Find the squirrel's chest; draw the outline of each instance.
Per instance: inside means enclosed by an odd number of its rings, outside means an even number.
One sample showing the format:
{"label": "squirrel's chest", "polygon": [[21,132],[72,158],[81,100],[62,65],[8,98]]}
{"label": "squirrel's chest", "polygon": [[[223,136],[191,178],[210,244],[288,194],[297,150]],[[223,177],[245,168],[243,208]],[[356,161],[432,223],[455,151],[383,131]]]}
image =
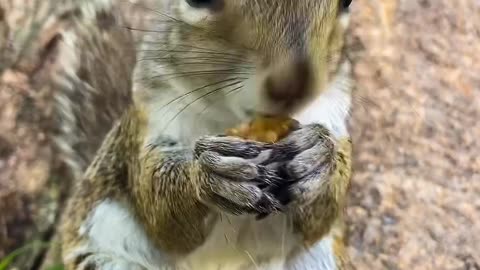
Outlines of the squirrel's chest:
{"label": "squirrel's chest", "polygon": [[[149,101],[149,124],[148,129],[149,139],[155,139],[160,135],[178,141],[187,146],[193,146],[193,144],[200,136],[223,134],[227,129],[247,121],[248,117],[245,111],[245,104],[251,104],[251,102],[245,101],[240,101],[229,96],[223,96],[203,97],[199,94],[185,95],[181,90],[172,89],[169,91],[165,91],[153,100]],[[252,102],[255,98],[251,96]]]}
{"label": "squirrel's chest", "polygon": [[327,237],[319,243],[317,247],[308,251],[304,250],[298,238],[293,232],[291,224],[285,215],[278,214],[259,221],[252,217],[241,217],[224,215],[218,219],[209,237],[203,245],[179,262],[178,269],[193,270],[199,269],[206,270],[252,270],[316,269],[336,269],[331,241]]}
{"label": "squirrel's chest", "polygon": [[247,216],[241,217],[222,214],[222,216],[217,218],[216,224],[205,243],[181,262],[181,269],[203,269],[207,270],[212,269],[228,270],[253,269],[282,269],[288,254],[290,254],[293,248],[298,245],[298,241],[291,232],[291,226],[284,215],[278,215],[272,216],[260,221],[256,221],[253,216]]}
{"label": "squirrel's chest", "polygon": [[[334,249],[334,242],[332,236],[326,236],[314,246],[306,250],[300,243],[286,217],[282,214],[271,216],[257,222],[252,216],[248,217],[229,216],[225,215],[217,218],[211,232],[203,245],[199,247],[190,254],[173,262],[168,259],[168,254],[157,248],[150,240],[144,229],[126,208],[120,203],[113,201],[104,201],[93,210],[90,218],[80,229],[80,234],[88,234],[88,241],[75,252],[90,252],[116,259],[111,262],[112,267],[104,269],[184,270],[337,270]],[[112,228],[112,224],[120,224]]]}

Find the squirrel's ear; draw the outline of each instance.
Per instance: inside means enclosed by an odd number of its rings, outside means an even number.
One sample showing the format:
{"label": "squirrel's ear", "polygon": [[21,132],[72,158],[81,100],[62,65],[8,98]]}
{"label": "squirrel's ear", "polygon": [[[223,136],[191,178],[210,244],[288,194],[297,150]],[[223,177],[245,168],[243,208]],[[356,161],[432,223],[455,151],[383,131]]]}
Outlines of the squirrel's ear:
{"label": "squirrel's ear", "polygon": [[342,8],[345,9],[349,7],[352,1],[353,0],[341,0],[340,3]]}

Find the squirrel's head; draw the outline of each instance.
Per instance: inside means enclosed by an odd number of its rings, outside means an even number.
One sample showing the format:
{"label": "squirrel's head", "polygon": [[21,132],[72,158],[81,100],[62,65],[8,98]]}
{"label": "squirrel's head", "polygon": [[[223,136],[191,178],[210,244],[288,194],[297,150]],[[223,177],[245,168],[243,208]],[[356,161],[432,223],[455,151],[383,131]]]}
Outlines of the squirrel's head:
{"label": "squirrel's head", "polygon": [[205,90],[221,90],[226,94],[242,90],[246,90],[260,97],[263,108],[268,113],[284,113],[294,110],[314,95],[321,93],[336,72],[342,55],[343,35],[346,25],[346,10],[351,1],[345,0],[164,0],[165,6],[156,19],[157,33],[165,34],[162,38],[158,37],[154,38],[162,55],[154,59],[165,67],[159,75],[184,87],[186,91]]}

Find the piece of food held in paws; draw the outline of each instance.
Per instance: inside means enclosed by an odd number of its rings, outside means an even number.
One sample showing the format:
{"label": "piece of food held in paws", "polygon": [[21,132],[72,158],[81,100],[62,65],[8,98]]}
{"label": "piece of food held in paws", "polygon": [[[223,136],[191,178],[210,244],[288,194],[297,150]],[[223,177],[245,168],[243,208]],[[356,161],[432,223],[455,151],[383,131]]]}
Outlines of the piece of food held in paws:
{"label": "piece of food held in paws", "polygon": [[[237,137],[244,139],[261,142],[269,144],[273,144],[278,142],[288,136],[291,132],[299,127],[299,123],[295,120],[287,116],[270,116],[257,114],[252,121],[248,122],[227,130],[225,135]],[[272,167],[275,167],[275,171],[279,174],[279,179],[284,179],[284,181],[279,181],[272,185],[268,186],[262,186],[271,194],[276,195],[277,198],[282,205],[288,204],[291,200],[288,193],[288,187],[291,181],[285,180],[290,178],[285,174],[285,170],[280,167],[286,164],[268,164]],[[263,219],[269,215],[265,213],[257,215],[257,219]],[[272,158],[265,157],[264,163]],[[262,159],[256,161],[262,163]]]}
{"label": "piece of food held in paws", "polygon": [[227,130],[226,135],[239,137],[245,139],[268,143],[275,143],[287,136],[290,132],[299,127],[299,123],[295,120],[289,117],[285,116],[269,116],[259,115],[250,122],[243,124],[237,127]]}

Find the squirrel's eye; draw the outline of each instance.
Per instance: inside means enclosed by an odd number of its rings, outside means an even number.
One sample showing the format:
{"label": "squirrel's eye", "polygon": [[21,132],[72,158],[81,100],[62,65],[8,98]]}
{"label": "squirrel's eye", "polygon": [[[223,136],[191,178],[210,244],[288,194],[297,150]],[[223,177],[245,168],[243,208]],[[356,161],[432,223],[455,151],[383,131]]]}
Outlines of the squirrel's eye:
{"label": "squirrel's eye", "polygon": [[345,9],[349,7],[352,1],[353,0],[341,0],[342,9],[343,8]]}
{"label": "squirrel's eye", "polygon": [[186,0],[189,5],[194,8],[205,8],[209,9],[216,10],[220,9],[223,5],[223,0]]}

